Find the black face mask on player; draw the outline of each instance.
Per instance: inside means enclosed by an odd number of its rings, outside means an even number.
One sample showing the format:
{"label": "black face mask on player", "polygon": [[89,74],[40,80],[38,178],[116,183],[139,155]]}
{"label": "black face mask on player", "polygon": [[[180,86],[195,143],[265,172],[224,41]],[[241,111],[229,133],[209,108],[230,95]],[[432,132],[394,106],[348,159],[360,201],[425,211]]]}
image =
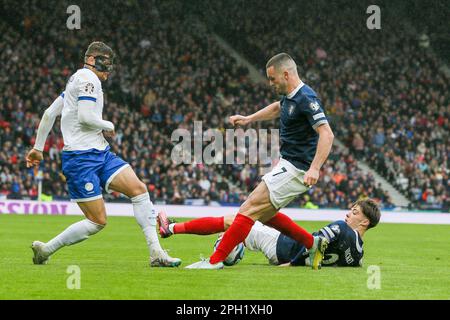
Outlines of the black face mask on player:
{"label": "black face mask on player", "polygon": [[102,55],[99,55],[95,56],[91,56],[95,58],[95,65],[92,65],[88,63],[85,63],[85,64],[94,68],[99,72],[109,72],[109,73],[113,71],[113,59],[115,58],[111,58],[107,56]]}

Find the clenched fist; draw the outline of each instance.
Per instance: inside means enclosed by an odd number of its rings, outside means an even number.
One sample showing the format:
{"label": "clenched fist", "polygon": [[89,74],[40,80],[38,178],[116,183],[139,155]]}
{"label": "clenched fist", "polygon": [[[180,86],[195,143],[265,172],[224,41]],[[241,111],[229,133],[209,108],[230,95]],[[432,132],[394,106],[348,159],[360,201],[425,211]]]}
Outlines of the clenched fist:
{"label": "clenched fist", "polygon": [[32,166],[38,166],[41,160],[42,162],[43,158],[43,153],[40,151],[35,149],[31,149],[33,150],[30,150],[26,157],[26,164],[27,168],[31,167]]}
{"label": "clenched fist", "polygon": [[231,124],[235,126],[244,126],[250,123],[251,121],[249,117],[240,115],[234,115],[229,118]]}

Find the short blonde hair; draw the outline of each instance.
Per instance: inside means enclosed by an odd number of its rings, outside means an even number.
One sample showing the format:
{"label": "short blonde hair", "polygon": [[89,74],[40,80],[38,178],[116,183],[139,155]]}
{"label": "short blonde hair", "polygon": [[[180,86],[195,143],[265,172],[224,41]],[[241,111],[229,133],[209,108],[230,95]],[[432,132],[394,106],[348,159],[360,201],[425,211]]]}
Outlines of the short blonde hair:
{"label": "short blonde hair", "polygon": [[286,69],[295,69],[296,71],[297,67],[296,64],[292,57],[286,53],[280,53],[270,58],[266,65],[266,69],[270,68],[272,66],[276,69],[274,70],[279,70],[284,67]]}

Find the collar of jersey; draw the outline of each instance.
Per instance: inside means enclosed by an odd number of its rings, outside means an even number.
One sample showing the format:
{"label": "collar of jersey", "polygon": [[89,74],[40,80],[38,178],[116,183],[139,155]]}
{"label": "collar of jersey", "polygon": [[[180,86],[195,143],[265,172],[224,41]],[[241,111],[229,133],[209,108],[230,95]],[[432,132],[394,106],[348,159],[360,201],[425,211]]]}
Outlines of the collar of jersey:
{"label": "collar of jersey", "polygon": [[358,252],[362,253],[363,249],[362,247],[363,245],[363,241],[360,236],[358,231],[356,230],[352,230],[355,232],[356,238],[356,245]]}
{"label": "collar of jersey", "polygon": [[94,73],[96,72],[94,72],[90,69],[84,66],[83,69],[87,69],[88,70],[95,75],[96,78],[100,80],[96,74]]}
{"label": "collar of jersey", "polygon": [[286,96],[288,99],[292,99],[304,85],[304,84],[301,80],[299,84],[291,93],[290,93]]}

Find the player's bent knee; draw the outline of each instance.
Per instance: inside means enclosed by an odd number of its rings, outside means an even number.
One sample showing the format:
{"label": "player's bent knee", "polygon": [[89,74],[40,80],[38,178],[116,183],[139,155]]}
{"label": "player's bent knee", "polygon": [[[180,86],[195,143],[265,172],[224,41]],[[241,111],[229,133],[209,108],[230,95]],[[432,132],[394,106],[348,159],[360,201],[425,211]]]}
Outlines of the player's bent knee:
{"label": "player's bent knee", "polygon": [[140,182],[136,184],[136,185],[131,191],[131,198],[135,197],[148,192],[147,187],[142,181],[138,181]]}
{"label": "player's bent knee", "polygon": [[147,187],[143,182],[139,180],[139,183],[137,184],[136,191],[140,192],[138,193],[141,194],[147,192]]}
{"label": "player's bent knee", "polygon": [[107,218],[105,217],[90,217],[88,220],[94,224],[95,224],[102,228],[103,229],[107,224]]}
{"label": "player's bent knee", "polygon": [[147,203],[145,202],[151,201],[150,198],[150,197],[147,191],[145,191],[141,193],[132,197],[131,198],[131,202],[134,204]]}
{"label": "player's bent knee", "polygon": [[240,209],[239,213],[248,217],[255,221],[265,219],[267,219],[267,217],[272,217],[278,211],[269,203],[267,203],[263,202],[263,203],[256,201],[248,201],[250,202],[245,202],[240,208]]}
{"label": "player's bent knee", "polygon": [[239,210],[239,213],[247,216],[252,217],[254,214],[259,212],[262,208],[263,207],[261,203],[257,201],[251,199],[247,199],[241,206]]}
{"label": "player's bent knee", "polygon": [[255,203],[252,199],[248,198],[240,207],[239,209],[239,213],[247,215],[246,214],[252,207],[254,207]]}
{"label": "player's bent knee", "polygon": [[246,209],[241,207],[240,211],[239,209],[239,214],[243,215],[249,218],[250,218],[255,221],[258,220],[258,212],[251,208]]}

